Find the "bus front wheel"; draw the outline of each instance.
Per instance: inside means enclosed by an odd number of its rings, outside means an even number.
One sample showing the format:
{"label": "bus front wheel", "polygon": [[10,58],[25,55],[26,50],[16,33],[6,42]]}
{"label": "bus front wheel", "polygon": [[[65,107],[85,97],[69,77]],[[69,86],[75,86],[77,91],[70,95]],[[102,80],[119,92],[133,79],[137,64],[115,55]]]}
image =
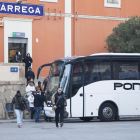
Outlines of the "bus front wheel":
{"label": "bus front wheel", "polygon": [[87,122],[92,120],[94,118],[92,117],[80,117],[80,119]]}
{"label": "bus front wheel", "polygon": [[115,106],[110,103],[105,103],[100,107],[99,112],[99,117],[101,121],[106,122],[113,121],[114,117],[115,119],[116,113],[116,108],[114,107]]}

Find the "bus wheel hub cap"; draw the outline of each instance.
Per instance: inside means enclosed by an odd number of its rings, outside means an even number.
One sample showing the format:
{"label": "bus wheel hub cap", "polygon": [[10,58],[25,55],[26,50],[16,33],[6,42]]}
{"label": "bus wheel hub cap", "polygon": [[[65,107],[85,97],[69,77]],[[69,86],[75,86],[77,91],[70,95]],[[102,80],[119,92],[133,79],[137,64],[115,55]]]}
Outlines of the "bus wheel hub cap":
{"label": "bus wheel hub cap", "polygon": [[111,118],[113,114],[113,112],[111,108],[109,107],[105,107],[103,110],[103,116],[106,118]]}

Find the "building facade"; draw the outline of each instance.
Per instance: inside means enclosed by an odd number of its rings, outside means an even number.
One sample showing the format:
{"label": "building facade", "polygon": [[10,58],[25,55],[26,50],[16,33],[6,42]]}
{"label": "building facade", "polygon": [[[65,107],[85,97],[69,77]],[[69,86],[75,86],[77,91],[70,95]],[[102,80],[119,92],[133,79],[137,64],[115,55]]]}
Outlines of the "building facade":
{"label": "building facade", "polygon": [[[105,44],[105,40],[109,34],[111,34],[113,28],[116,27],[119,23],[124,22],[131,16],[140,15],[140,8],[139,10],[140,1],[138,0],[132,1],[134,0],[21,0],[21,3],[16,0],[0,0],[0,62],[6,63],[10,63],[14,61],[14,56],[16,51],[20,51],[23,58],[28,53],[30,53],[33,59],[33,65],[32,63],[33,70],[36,74],[39,66],[43,64],[48,63],[56,59],[64,57],[77,55],[84,56],[89,55],[94,53],[107,52],[104,48]],[[48,73],[44,68],[39,76],[46,77]]]}

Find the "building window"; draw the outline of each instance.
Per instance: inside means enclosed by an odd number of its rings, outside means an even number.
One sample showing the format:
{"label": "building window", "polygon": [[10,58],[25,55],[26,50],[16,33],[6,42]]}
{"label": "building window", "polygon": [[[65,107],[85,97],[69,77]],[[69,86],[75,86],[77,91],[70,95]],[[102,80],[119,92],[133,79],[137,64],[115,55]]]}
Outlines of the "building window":
{"label": "building window", "polygon": [[58,0],[41,0],[39,1],[46,2],[52,2],[57,3]]}
{"label": "building window", "polygon": [[107,3],[116,4],[118,4],[118,0],[107,0]]}
{"label": "building window", "polygon": [[120,8],[121,8],[121,0],[104,0],[104,6],[107,7]]}

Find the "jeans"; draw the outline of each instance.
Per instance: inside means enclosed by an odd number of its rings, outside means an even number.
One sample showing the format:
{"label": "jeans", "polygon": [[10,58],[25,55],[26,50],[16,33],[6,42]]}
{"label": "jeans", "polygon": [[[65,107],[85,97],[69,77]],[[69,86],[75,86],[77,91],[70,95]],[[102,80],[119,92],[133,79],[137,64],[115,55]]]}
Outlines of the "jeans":
{"label": "jeans", "polygon": [[31,118],[32,120],[35,112],[35,111],[34,107],[30,107],[31,114]]}
{"label": "jeans", "polygon": [[16,114],[17,118],[17,123],[18,125],[22,125],[22,123],[23,111],[19,110],[20,109],[15,109]]}
{"label": "jeans", "polygon": [[35,107],[35,122],[39,122],[39,118],[41,111],[42,107]]}
{"label": "jeans", "polygon": [[57,107],[55,111],[55,119],[56,125],[59,121],[59,113],[60,115],[60,123],[64,122],[63,121],[63,119],[64,107]]}

